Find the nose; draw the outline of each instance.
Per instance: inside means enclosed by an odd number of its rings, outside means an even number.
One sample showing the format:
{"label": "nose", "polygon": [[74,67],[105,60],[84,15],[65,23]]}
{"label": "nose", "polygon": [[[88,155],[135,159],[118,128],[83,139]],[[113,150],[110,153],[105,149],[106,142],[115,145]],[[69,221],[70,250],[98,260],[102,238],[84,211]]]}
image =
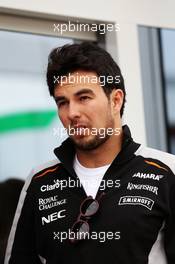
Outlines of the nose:
{"label": "nose", "polygon": [[80,108],[77,103],[73,102],[71,102],[69,103],[68,116],[70,120],[73,120],[79,118],[81,116],[80,109]]}

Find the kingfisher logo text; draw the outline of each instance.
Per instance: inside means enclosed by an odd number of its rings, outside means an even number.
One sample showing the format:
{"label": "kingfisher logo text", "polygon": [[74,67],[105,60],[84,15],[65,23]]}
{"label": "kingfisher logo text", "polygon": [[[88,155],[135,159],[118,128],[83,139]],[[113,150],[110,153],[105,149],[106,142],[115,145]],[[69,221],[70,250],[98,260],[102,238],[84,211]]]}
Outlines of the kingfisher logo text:
{"label": "kingfisher logo text", "polygon": [[143,179],[150,179],[157,180],[158,181],[164,177],[163,175],[150,174],[148,173],[149,174],[145,173],[138,172],[136,173],[131,177],[135,177]]}
{"label": "kingfisher logo text", "polygon": [[147,185],[141,184],[134,184],[129,182],[127,188],[129,190],[144,190],[152,192],[157,195],[158,195],[158,187],[154,186]]}

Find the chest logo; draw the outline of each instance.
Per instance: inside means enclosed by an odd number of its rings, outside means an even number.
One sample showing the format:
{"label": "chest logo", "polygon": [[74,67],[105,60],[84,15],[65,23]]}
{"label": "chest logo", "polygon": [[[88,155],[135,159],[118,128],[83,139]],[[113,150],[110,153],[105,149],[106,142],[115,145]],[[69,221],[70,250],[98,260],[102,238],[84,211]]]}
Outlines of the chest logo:
{"label": "chest logo", "polygon": [[157,180],[158,181],[164,177],[163,175],[159,175],[148,173],[144,173],[139,172],[135,173],[132,177],[135,177],[143,179],[148,179]]}
{"label": "chest logo", "polygon": [[150,210],[152,210],[153,204],[154,206],[154,201],[151,199],[146,197],[138,196],[122,196],[122,198],[121,196],[118,204],[121,205],[140,205],[145,207]]}
{"label": "chest logo", "polygon": [[42,217],[42,225],[48,224],[54,221],[57,221],[58,219],[66,217],[65,212],[66,210],[64,209],[62,210],[51,214],[46,217]]}
{"label": "chest logo", "polygon": [[127,188],[129,190],[144,190],[149,191],[157,195],[158,195],[158,187],[154,186],[146,185],[142,184],[138,184],[130,183],[129,181]]}

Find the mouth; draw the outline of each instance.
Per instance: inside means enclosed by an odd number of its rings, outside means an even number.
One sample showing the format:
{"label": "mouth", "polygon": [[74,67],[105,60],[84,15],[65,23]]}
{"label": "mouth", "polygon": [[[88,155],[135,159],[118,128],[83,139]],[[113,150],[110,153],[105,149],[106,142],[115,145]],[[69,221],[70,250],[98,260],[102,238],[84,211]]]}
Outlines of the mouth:
{"label": "mouth", "polygon": [[71,127],[71,128],[73,132],[73,135],[78,136],[87,136],[87,133],[89,130],[90,129],[86,126],[82,124],[77,124]]}
{"label": "mouth", "polygon": [[74,125],[73,128],[76,129],[87,128],[87,126],[79,124],[78,125]]}

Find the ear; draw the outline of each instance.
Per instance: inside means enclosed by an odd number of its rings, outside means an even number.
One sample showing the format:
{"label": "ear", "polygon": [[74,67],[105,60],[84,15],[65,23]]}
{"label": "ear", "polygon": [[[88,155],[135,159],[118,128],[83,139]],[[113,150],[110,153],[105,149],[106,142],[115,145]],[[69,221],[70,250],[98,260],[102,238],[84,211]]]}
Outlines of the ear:
{"label": "ear", "polygon": [[120,89],[114,89],[111,94],[111,103],[112,109],[114,113],[115,114],[121,113],[120,112],[123,102],[124,98],[124,94],[122,90]]}

